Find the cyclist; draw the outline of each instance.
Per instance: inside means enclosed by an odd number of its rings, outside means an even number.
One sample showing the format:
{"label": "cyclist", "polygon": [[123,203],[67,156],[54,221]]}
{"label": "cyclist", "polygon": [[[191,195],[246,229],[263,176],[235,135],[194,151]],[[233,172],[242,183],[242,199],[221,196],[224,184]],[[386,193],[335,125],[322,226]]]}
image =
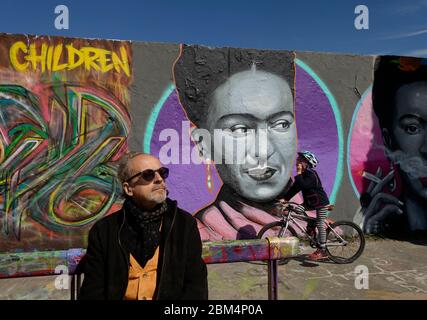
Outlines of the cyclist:
{"label": "cyclist", "polygon": [[[297,174],[291,187],[284,197],[281,201],[288,201],[294,197],[297,193],[301,191],[304,199],[304,207],[308,210],[316,210],[317,221],[316,222],[317,228],[319,232],[319,239],[320,247],[314,252],[308,256],[309,259],[314,260],[320,260],[328,257],[325,249],[326,245],[326,232],[324,222],[327,216],[329,201],[328,197],[322,186],[322,184],[318,174],[314,169],[318,164],[318,160],[312,152],[308,151],[303,151],[298,153],[297,162],[296,164]],[[307,227],[310,234],[310,226]],[[312,227],[313,234],[314,236],[314,227]]]}

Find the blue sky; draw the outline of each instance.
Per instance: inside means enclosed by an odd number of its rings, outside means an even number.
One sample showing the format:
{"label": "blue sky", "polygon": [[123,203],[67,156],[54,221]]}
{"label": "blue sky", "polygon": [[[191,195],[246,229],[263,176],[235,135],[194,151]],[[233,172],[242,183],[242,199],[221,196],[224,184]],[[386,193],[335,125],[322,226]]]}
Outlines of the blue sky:
{"label": "blue sky", "polygon": [[[48,0],[30,1],[2,0],[2,19],[0,19],[0,32],[55,35],[79,37],[118,39],[175,43],[202,44],[212,46],[227,46],[256,48],[349,53],[360,54],[397,54],[427,57],[427,0],[378,0],[374,1],[334,0],[296,0],[292,1],[282,0],[245,1],[241,0],[174,0],[124,0],[118,1],[102,0]],[[54,26],[54,7],[60,4],[66,4],[70,11],[70,30],[56,30]],[[354,8],[360,4],[368,5],[369,11],[369,30],[356,30],[354,26],[355,13]]]}

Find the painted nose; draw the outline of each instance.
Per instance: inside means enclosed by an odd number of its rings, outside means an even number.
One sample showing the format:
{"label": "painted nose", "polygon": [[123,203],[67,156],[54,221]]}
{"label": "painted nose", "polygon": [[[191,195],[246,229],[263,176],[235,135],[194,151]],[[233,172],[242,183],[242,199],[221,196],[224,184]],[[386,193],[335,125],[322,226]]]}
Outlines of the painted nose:
{"label": "painted nose", "polygon": [[270,157],[273,152],[273,147],[268,133],[268,129],[264,128],[261,128],[256,130],[255,140],[254,144],[255,150],[255,156],[259,161],[261,163],[266,163],[268,158]]}

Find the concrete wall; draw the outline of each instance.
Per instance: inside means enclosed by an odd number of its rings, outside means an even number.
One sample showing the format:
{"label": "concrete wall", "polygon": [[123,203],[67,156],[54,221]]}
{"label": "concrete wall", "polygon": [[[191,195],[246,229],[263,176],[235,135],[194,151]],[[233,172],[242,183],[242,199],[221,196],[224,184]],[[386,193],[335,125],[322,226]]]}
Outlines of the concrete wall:
{"label": "concrete wall", "polygon": [[[334,219],[356,220],[366,230],[366,209],[370,219],[384,208],[380,201],[369,207],[375,194],[393,194],[394,199],[400,199],[405,186],[399,179],[398,193],[389,190],[390,180],[374,190],[364,172],[377,174],[377,180],[387,176],[390,166],[386,157],[377,118],[372,109],[371,94],[375,57],[303,52],[217,48],[136,42],[13,35],[0,35],[0,252],[5,253],[83,248],[87,246],[87,233],[93,223],[121,207],[120,187],[115,176],[117,162],[126,150],[145,151],[159,156],[166,162],[176,156],[178,163],[165,163],[172,170],[168,180],[169,196],[177,200],[180,206],[198,218],[200,231],[204,240],[253,238],[261,226],[276,219],[272,216],[274,199],[286,192],[295,166],[296,151],[312,150],[320,160],[317,170],[330,200],[336,207],[330,216]],[[190,137],[196,127],[213,133],[218,115],[227,116],[241,110],[247,117],[243,121],[248,129],[255,129],[255,137],[261,128],[276,128],[267,138],[267,153],[275,167],[272,177],[266,176],[256,179],[242,175],[239,165],[209,164],[206,149],[212,151],[211,157],[218,151],[214,145],[195,144]],[[286,127],[279,130],[270,121],[283,121],[278,113],[287,109]],[[226,89],[222,99],[212,100],[215,90],[220,84]],[[370,200],[360,209],[359,196],[370,193]],[[259,164],[255,154],[251,160],[253,168]],[[283,82],[290,91],[281,91]],[[380,163],[383,168],[381,172],[376,171]],[[255,143],[246,147],[246,151],[254,147]],[[241,102],[236,108],[234,98]],[[419,229],[425,229],[421,220]]]}

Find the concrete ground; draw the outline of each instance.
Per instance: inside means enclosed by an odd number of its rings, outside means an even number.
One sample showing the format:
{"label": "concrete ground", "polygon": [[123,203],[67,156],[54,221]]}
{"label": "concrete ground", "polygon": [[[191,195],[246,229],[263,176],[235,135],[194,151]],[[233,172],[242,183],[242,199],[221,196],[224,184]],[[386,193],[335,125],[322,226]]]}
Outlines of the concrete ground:
{"label": "concrete ground", "polygon": [[[371,240],[367,241],[364,253],[356,262],[346,265],[341,265],[325,262],[309,262],[302,259],[292,260],[286,264],[279,266],[279,285],[278,289],[279,299],[314,299],[318,300],[329,299],[427,299],[427,251],[426,243],[420,244],[390,240]],[[209,279],[209,299],[227,300],[252,299],[267,299],[267,266],[261,262],[237,263],[208,265]],[[69,299],[69,289],[55,289],[55,276],[40,277],[0,280],[0,299]],[[368,282],[361,280],[360,271],[367,269],[369,273]],[[365,288],[357,289],[355,284],[364,284]]]}

